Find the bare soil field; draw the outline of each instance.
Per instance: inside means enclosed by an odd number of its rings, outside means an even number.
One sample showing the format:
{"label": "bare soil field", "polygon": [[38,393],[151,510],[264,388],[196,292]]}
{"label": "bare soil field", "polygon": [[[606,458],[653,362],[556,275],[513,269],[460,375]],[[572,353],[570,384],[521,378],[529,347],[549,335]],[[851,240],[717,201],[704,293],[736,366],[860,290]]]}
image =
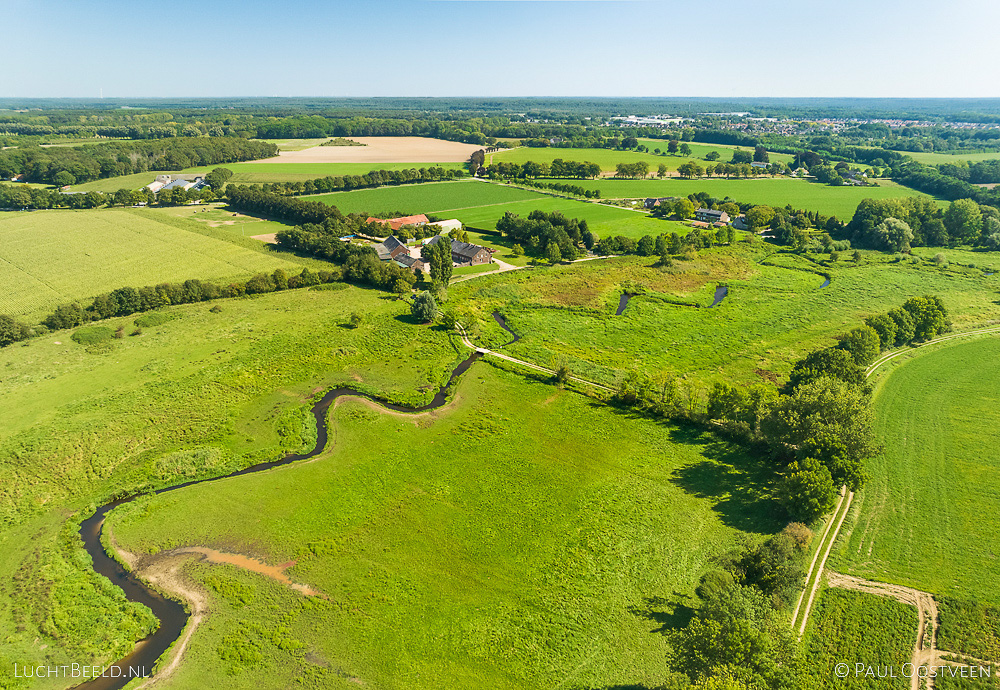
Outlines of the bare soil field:
{"label": "bare soil field", "polygon": [[299,150],[282,150],[277,157],[256,162],[263,163],[379,163],[402,162],[461,162],[467,160],[471,153],[484,147],[475,145],[420,137],[350,137],[365,146],[315,146]]}

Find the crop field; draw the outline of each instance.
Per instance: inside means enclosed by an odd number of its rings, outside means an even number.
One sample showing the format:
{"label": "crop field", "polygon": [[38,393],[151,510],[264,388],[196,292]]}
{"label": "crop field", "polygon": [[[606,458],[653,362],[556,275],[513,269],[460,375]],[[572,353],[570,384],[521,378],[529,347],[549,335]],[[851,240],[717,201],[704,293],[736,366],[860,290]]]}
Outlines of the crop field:
{"label": "crop field", "polygon": [[[215,167],[225,167],[233,171],[234,175],[228,182],[238,184],[276,182],[301,182],[327,176],[362,175],[374,170],[398,170],[440,167],[447,169],[462,169],[465,165],[454,162],[432,163],[422,162],[387,162],[383,163],[361,162],[343,162],[339,163],[319,162],[276,162],[272,163],[252,162],[223,164]],[[184,173],[208,173],[212,168],[188,168]]]}
{"label": "crop field", "polygon": [[[510,348],[512,354],[544,364],[564,358],[578,374],[611,385],[632,367],[649,374],[686,376],[701,387],[718,380],[758,382],[757,369],[786,376],[793,363],[808,351],[835,344],[834,337],[859,324],[868,315],[897,306],[908,297],[932,293],[940,295],[952,311],[956,328],[985,323],[1000,316],[992,289],[997,277],[987,277],[980,271],[937,268],[929,264],[889,263],[870,257],[857,266],[843,259],[832,266],[818,265],[792,255],[780,255],[758,264],[774,249],[758,243],[752,250],[742,243],[735,247],[704,250],[692,261],[676,261],[671,269],[656,268],[654,258],[628,257],[587,262],[568,267],[556,267],[486,276],[454,286],[451,295],[500,309],[511,327],[524,338]],[[623,315],[613,316],[621,293],[625,290],[644,293],[632,299]],[[729,285],[729,294],[719,306],[707,310],[716,287],[721,284]],[[821,270],[833,276],[830,286],[821,288],[824,276],[810,272]]]}
{"label": "crop field", "polygon": [[822,591],[810,622],[805,651],[809,663],[804,665],[808,680],[804,687],[833,690],[844,688],[852,690],[908,690],[909,678],[870,678],[849,676],[843,679],[836,677],[835,665],[846,662],[853,671],[855,664],[878,667],[894,667],[901,672],[904,665],[910,662],[916,638],[918,623],[916,609],[900,602],[870,594],[833,588]]}
{"label": "crop field", "polygon": [[879,187],[834,187],[804,180],[778,177],[738,180],[714,179],[683,180],[679,179],[651,180],[589,180],[572,182],[586,189],[599,189],[603,198],[679,197],[698,192],[705,192],[719,199],[729,197],[739,202],[782,207],[789,203],[794,207],[836,216],[845,222],[850,219],[861,200],[868,198],[877,199],[927,195],[886,180],[879,180]]}
{"label": "crop field", "polygon": [[[187,490],[133,504],[112,518],[116,539],[133,552],[152,554],[181,545],[200,545],[252,554],[268,563],[294,562],[287,575],[329,596],[329,602],[273,592],[271,583],[224,569],[215,576],[238,580],[257,604],[220,616],[207,630],[196,632],[190,658],[169,686],[190,687],[211,678],[215,687],[291,686],[297,674],[315,674],[321,687],[352,687],[351,682],[383,688],[493,687],[500,688],[653,685],[666,671],[664,638],[655,631],[692,589],[712,556],[731,547],[736,533],[776,530],[766,486],[770,473],[734,447],[697,432],[636,417],[479,362],[461,380],[455,404],[422,418],[382,414],[358,402],[345,401],[331,415],[336,445],[318,461]],[[282,625],[311,652],[310,658],[263,643],[264,668],[227,668],[218,651],[244,628],[270,630]],[[228,516],[224,527],[215,519],[220,510]],[[204,582],[208,571],[191,571]],[[559,421],[574,419],[571,431]]]}
{"label": "crop field", "polygon": [[[5,420],[0,429],[0,522],[4,527],[0,564],[0,582],[10,582],[14,572],[23,566],[41,589],[20,594],[11,607],[8,588],[0,612],[1,657],[66,663],[85,653],[97,663],[109,649],[102,636],[120,632],[117,617],[104,612],[118,603],[85,578],[76,554],[64,554],[55,538],[68,513],[113,493],[219,473],[278,456],[312,442],[313,428],[304,424],[307,402],[318,388],[348,384],[402,402],[425,403],[427,390],[438,387],[458,357],[441,330],[409,324],[406,303],[383,299],[374,291],[346,287],[340,290],[292,290],[251,299],[221,300],[216,314],[208,303],[167,308],[173,319],[100,347],[77,345],[65,331],[31,341],[28,346],[0,349],[0,403]],[[54,616],[60,637],[39,642],[37,629],[17,632],[12,609]],[[95,607],[95,629],[61,626],[71,608],[77,616],[85,602]],[[38,564],[66,572],[57,586],[47,590]],[[355,329],[344,327],[354,310],[365,315],[364,325]],[[105,321],[107,327],[133,329],[133,317]],[[0,683],[12,667],[7,663],[0,668]]]}
{"label": "crop field", "polygon": [[124,286],[141,286],[154,283],[190,279],[233,279],[279,268],[297,272],[301,270],[300,260],[264,250],[248,238],[243,245],[235,238],[230,242],[218,240],[217,236],[230,234],[181,219],[172,219],[155,210],[102,209],[74,211],[55,210],[4,214],[0,219],[0,281],[6,286],[0,298],[0,313],[36,318],[58,304],[87,298]]}
{"label": "crop field", "polygon": [[1000,602],[1000,573],[994,563],[1000,547],[1000,517],[995,509],[1000,496],[1000,460],[994,450],[1000,445],[1000,417],[997,400],[1000,372],[994,365],[1000,355],[1000,340],[990,337],[921,353],[892,370],[892,375],[879,383],[875,405],[877,434],[885,451],[870,464],[871,480],[856,498],[836,551],[834,567],[861,577],[911,586],[936,595],[975,600],[995,606]]}

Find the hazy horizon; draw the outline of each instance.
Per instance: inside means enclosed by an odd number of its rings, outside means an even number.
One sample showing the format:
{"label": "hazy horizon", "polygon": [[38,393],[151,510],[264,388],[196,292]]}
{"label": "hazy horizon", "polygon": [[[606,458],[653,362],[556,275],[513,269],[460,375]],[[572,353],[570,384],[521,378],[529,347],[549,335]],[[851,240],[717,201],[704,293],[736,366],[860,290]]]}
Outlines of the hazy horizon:
{"label": "hazy horizon", "polygon": [[225,1],[209,6],[179,3],[143,8],[117,0],[66,5],[49,0],[19,3],[4,2],[8,54],[20,59],[0,77],[0,98],[393,97],[426,97],[921,98],[996,98],[1000,50],[988,40],[965,40],[969,24],[988,26],[1000,19],[1000,6],[981,0],[960,0],[947,6],[927,1],[886,0],[873,4],[853,0],[827,5],[769,0],[749,6],[736,0],[710,0],[697,6],[665,0],[383,0],[359,3],[291,1],[279,6]]}

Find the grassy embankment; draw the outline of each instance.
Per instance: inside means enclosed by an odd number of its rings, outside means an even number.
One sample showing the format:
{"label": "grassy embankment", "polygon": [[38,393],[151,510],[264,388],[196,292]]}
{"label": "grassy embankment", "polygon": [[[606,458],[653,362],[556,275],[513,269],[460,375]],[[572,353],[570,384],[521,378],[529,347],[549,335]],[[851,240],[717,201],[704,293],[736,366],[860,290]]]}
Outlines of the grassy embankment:
{"label": "grassy embankment", "polygon": [[[373,291],[346,287],[339,290],[299,290],[217,303],[222,312],[212,312],[210,304],[183,305],[161,312],[176,318],[160,323],[141,315],[143,334],[88,347],[73,342],[66,331],[0,350],[0,406],[4,420],[0,433],[0,600],[0,686],[12,674],[13,663],[107,662],[131,646],[144,619],[124,605],[119,592],[92,574],[67,519],[114,494],[220,474],[310,445],[314,432],[307,412],[309,398],[330,386],[348,384],[404,402],[425,402],[428,391],[437,389],[459,357],[442,331],[410,324],[406,305]],[[344,326],[354,310],[366,315],[364,324],[355,330]],[[105,321],[101,326],[134,328],[132,317]]]}

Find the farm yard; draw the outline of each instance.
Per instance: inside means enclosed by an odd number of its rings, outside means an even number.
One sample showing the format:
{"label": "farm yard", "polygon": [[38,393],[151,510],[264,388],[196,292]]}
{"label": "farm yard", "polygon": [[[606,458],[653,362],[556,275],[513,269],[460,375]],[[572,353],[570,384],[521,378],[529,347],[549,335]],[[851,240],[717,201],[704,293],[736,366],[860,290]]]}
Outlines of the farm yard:
{"label": "farm yard", "polygon": [[40,211],[0,215],[0,279],[6,287],[0,299],[0,312],[27,318],[41,318],[46,311],[59,304],[90,298],[100,293],[126,286],[138,287],[166,281],[235,279],[279,268],[299,272],[303,263],[316,266],[318,262],[261,250],[259,241],[237,238],[232,230],[215,229],[156,210],[101,209],[76,211]]}

